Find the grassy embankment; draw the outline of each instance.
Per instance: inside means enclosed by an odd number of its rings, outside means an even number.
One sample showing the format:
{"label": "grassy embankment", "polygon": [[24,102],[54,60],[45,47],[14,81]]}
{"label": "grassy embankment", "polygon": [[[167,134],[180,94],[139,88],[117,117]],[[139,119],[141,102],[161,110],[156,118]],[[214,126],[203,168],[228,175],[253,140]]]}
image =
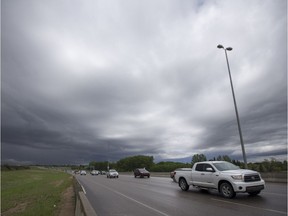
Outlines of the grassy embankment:
{"label": "grassy embankment", "polygon": [[21,170],[5,171],[1,170],[1,215],[6,216],[14,215],[21,216],[51,216],[59,214],[61,206],[63,203],[62,194],[68,187],[72,185],[72,179],[70,175],[60,171],[35,167],[30,169]]}

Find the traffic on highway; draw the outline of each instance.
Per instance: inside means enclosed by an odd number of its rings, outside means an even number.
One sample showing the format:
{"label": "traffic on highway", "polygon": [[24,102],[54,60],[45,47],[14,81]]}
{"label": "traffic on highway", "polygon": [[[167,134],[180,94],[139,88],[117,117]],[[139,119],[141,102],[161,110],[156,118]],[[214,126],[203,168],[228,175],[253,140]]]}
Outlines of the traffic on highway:
{"label": "traffic on highway", "polygon": [[170,216],[174,215],[181,216],[204,216],[208,215],[219,216],[227,215],[240,216],[276,216],[287,215],[287,185],[282,183],[272,183],[266,182],[265,190],[256,196],[252,196],[246,193],[240,193],[233,199],[228,199],[223,197],[216,190],[203,190],[192,188],[187,191],[182,191],[177,184],[170,178],[159,177],[141,178],[135,178],[133,173],[130,175],[122,175],[120,173],[118,178],[106,178],[106,176],[78,175],[74,176],[82,186],[87,197],[98,216],[126,215],[137,216],[154,216],[161,215]]}

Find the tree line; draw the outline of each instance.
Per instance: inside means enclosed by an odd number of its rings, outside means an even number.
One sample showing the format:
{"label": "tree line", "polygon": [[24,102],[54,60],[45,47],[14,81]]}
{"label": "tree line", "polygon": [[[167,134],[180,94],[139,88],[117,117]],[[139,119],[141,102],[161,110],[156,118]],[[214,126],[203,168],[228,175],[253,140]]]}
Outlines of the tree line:
{"label": "tree line", "polygon": [[118,161],[119,162],[114,162],[112,163],[107,161],[103,162],[92,161],[87,168],[91,169],[102,170],[107,170],[108,168],[113,169],[117,169],[117,171],[124,172],[128,172],[132,171],[137,168],[145,168],[150,171],[153,172],[170,172],[178,168],[183,167],[191,167],[191,163],[169,162],[164,162],[154,163],[154,159],[153,156],[152,156],[136,155],[138,156],[133,156],[124,158]]}
{"label": "tree line", "polygon": [[[276,172],[287,171],[287,160],[282,161],[284,162],[278,161],[274,158],[270,158],[270,160],[266,159],[263,161],[261,162],[247,163],[248,169],[254,170],[260,172]],[[214,157],[213,159],[210,159],[210,161],[226,161],[234,164],[244,169],[245,167],[244,163],[237,160],[232,159],[227,155],[222,155],[224,156],[219,155],[218,157]],[[192,165],[197,162],[206,161],[208,160],[204,154],[197,154],[193,156],[191,162]]]}
{"label": "tree line", "polygon": [[[88,166],[82,166],[82,168],[90,169],[90,170],[94,169],[99,170],[116,169],[121,172],[128,172],[132,171],[137,168],[145,168],[152,172],[170,172],[178,168],[191,168],[195,162],[207,161],[207,157],[203,154],[196,154],[192,156],[191,163],[172,162],[170,161],[154,163],[154,159],[153,156],[148,156],[140,155],[127,157],[120,160],[116,162],[107,162],[109,161],[100,162],[94,161],[90,162]],[[261,172],[274,172],[287,171],[287,162],[286,160],[282,162],[272,158],[270,160],[266,159],[262,162],[248,163],[248,168],[254,170]],[[244,163],[240,161],[232,159],[227,155],[221,155],[208,160],[213,161],[227,161],[232,163],[240,167],[240,168],[244,168]]]}

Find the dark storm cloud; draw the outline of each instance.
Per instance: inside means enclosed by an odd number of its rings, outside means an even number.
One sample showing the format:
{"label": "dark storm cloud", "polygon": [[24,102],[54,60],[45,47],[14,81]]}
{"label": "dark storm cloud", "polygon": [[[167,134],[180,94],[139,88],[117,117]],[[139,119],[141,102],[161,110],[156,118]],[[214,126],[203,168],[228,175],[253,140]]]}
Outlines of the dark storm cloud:
{"label": "dark storm cloud", "polygon": [[[287,104],[283,102],[278,104],[263,106],[258,108],[253,111],[249,112],[241,118],[241,125],[244,142],[246,150],[251,159],[264,155],[269,156],[276,154],[271,152],[276,152],[280,155],[287,155],[286,140],[282,137],[287,137],[287,127],[286,123],[287,115]],[[240,140],[237,125],[236,118],[228,122],[224,122],[210,127],[210,129],[202,140],[202,144],[200,145],[201,151],[205,152],[206,149],[212,146],[216,147],[214,155],[220,154],[218,148],[223,147],[223,151],[237,158],[241,158],[240,145]],[[270,143],[270,148],[266,149],[265,143]],[[234,146],[234,150],[229,149],[232,143]],[[225,145],[227,149],[225,151]]]}
{"label": "dark storm cloud", "polygon": [[248,160],[252,161],[272,157],[284,160],[287,153],[287,69],[286,28],[286,1],[259,0],[247,1],[151,1],[139,2],[127,0],[122,2],[88,1],[64,1],[4,0],[2,4],[2,54],[1,59],[2,79],[1,83],[2,101],[1,119],[2,143],[2,161],[30,163],[84,163],[94,160],[104,160],[115,161],[127,156],[140,154],[153,155],[156,160],[186,159],[197,153],[204,153],[210,157],[226,154],[241,160],[241,149],[224,52],[215,48],[219,42],[233,47],[233,51],[228,53],[232,73]]}

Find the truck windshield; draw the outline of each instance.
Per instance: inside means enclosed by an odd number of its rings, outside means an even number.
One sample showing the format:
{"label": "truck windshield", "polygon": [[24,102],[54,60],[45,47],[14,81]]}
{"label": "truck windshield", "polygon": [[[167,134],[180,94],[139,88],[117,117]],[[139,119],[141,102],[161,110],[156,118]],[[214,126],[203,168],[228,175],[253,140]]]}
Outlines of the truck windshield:
{"label": "truck windshield", "polygon": [[223,162],[221,163],[216,163],[212,164],[220,171],[231,170],[236,170],[241,169],[237,166],[236,166],[233,164],[227,162]]}

